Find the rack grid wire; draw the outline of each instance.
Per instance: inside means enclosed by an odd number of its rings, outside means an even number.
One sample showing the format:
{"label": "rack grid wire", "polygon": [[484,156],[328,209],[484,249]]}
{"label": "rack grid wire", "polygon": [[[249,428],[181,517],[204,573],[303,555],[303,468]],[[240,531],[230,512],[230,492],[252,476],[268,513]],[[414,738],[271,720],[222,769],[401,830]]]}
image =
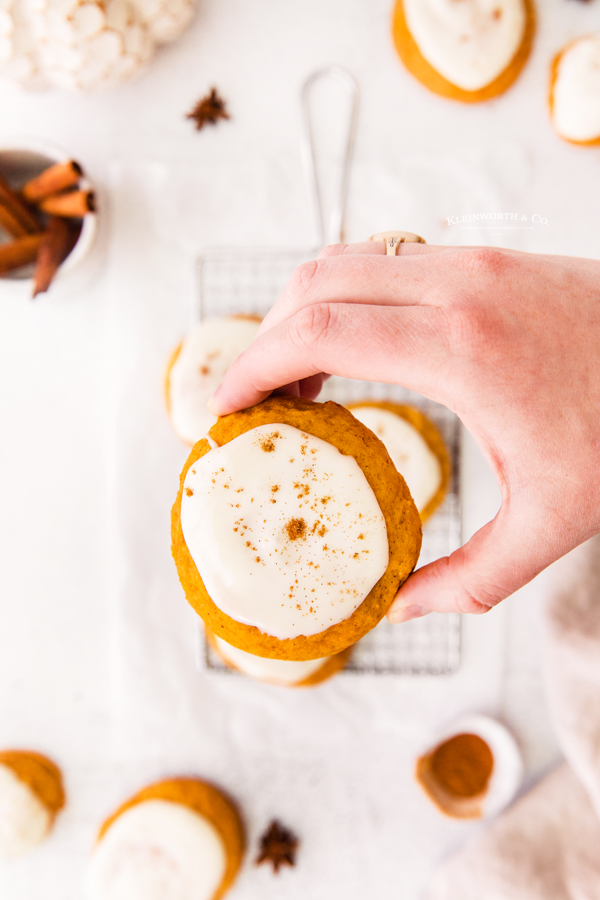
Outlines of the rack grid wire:
{"label": "rack grid wire", "polygon": [[[245,249],[207,251],[197,260],[197,287],[193,319],[238,313],[264,316],[276,301],[296,266],[314,257],[310,251]],[[356,645],[351,658],[342,674],[403,675],[449,675],[458,669],[461,652],[460,615],[435,613],[399,626],[392,626],[385,619]],[[445,500],[424,526],[419,567],[448,554],[460,546],[462,525],[460,498],[460,424],[458,418],[445,407],[399,386],[332,377],[325,385],[320,399],[346,404],[366,400],[384,400],[417,406],[437,425],[448,447],[452,463],[452,475]],[[236,676],[235,672],[226,666],[208,643],[200,630],[200,660],[210,672]]]}

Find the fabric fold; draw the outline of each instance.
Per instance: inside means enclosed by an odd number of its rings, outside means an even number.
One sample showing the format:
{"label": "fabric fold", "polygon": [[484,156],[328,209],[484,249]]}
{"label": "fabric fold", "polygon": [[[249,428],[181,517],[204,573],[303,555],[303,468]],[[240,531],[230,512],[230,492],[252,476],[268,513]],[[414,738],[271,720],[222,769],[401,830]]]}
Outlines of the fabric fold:
{"label": "fabric fold", "polygon": [[544,644],[544,664],[548,701],[560,746],[567,760],[477,836],[439,871],[426,895],[427,900],[573,900],[600,900],[600,535],[571,553],[555,567],[556,577],[546,606]]}

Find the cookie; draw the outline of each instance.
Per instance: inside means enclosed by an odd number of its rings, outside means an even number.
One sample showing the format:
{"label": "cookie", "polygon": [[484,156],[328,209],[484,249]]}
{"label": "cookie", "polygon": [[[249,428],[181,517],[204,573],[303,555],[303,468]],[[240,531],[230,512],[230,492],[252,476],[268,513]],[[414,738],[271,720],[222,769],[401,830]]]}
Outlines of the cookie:
{"label": "cookie", "polygon": [[284,660],[309,660],[335,655],[356,642],[380,621],[418,560],[421,542],[421,522],[409,491],[380,440],[345,408],[333,403],[319,403],[292,397],[271,397],[254,407],[220,418],[206,439],[195,444],[181,475],[179,492],[172,513],[172,552],[187,599],[213,633],[231,645],[255,655]]}
{"label": "cookie", "polygon": [[244,838],[242,822],[234,804],[220,789],[207,782],[192,778],[178,778],[159,782],[144,789],[121,806],[101,827],[86,873],[85,894],[87,900],[113,900],[114,896],[134,897],[138,900],[151,900],[167,896],[176,900],[219,900],[230,888],[239,870],[244,852]]}
{"label": "cookie", "polygon": [[405,66],[422,84],[440,96],[468,103],[486,101],[501,94],[514,83],[528,58],[535,28],[535,15],[532,0],[416,0],[397,0],[393,21],[393,36],[398,53]]}
{"label": "cookie", "polygon": [[242,314],[202,320],[174,350],[169,360],[165,377],[165,400],[170,423],[175,433],[182,441],[190,446],[205,435],[217,419],[207,409],[207,402],[221,382],[227,370],[235,360],[254,340],[261,321],[260,317]]}
{"label": "cookie", "polygon": [[64,805],[65,797],[60,769],[49,759],[38,753],[26,750],[0,750],[0,856],[7,858],[22,855],[37,846],[50,832],[57,814]]}
{"label": "cookie", "polygon": [[451,467],[449,455],[442,436],[434,423],[415,407],[387,402],[369,400],[347,405],[352,413],[382,440],[393,462],[406,481],[423,522],[427,520],[444,499],[450,477]]}
{"label": "cookie", "polygon": [[209,643],[228,667],[254,680],[282,687],[295,688],[316,686],[328,680],[344,668],[350,656],[352,648],[347,649],[333,656],[315,660],[278,660],[254,655],[230,645],[207,630],[206,636]]}
{"label": "cookie", "polygon": [[557,134],[565,141],[583,146],[592,146],[600,144],[600,34],[591,34],[580,37],[566,45],[554,59],[551,70],[549,104],[552,124]]}

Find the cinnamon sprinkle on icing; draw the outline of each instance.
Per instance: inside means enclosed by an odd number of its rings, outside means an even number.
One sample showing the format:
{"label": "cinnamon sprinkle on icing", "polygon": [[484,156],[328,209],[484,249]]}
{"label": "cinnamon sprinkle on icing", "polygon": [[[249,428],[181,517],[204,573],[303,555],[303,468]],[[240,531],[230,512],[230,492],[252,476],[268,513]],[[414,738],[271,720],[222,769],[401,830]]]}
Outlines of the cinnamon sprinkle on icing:
{"label": "cinnamon sprinkle on icing", "polygon": [[306,533],[306,521],[302,518],[293,518],[284,526],[290,540],[293,541],[304,538]]}

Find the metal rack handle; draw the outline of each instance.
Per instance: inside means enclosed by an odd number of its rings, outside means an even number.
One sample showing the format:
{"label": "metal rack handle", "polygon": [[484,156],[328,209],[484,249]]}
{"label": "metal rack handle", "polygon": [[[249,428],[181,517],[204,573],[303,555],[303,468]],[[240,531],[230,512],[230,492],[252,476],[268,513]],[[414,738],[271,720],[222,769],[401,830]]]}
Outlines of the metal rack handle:
{"label": "metal rack handle", "polygon": [[[309,201],[315,227],[319,249],[329,242],[339,242],[343,240],[343,228],[358,110],[359,89],[356,80],[347,70],[339,66],[331,66],[315,72],[308,77],[301,90],[301,151],[307,182]],[[350,111],[347,130],[344,139],[344,149],[342,161],[337,173],[332,209],[327,219],[323,205],[323,199],[317,172],[317,160],[314,131],[311,114],[311,94],[315,85],[325,79],[331,79],[339,83],[346,91],[350,100]]]}

